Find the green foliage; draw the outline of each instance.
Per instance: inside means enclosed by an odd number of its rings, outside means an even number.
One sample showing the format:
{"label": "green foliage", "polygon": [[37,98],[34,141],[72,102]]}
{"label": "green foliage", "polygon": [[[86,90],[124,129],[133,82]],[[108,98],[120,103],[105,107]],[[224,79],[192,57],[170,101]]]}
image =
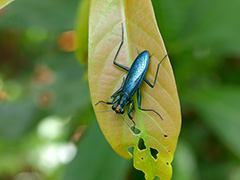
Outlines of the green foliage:
{"label": "green foliage", "polygon": [[[153,112],[142,111],[138,108],[136,95],[134,98],[135,104],[133,118],[139,133],[133,133],[129,126],[133,123],[129,118],[126,113],[122,116],[112,113],[98,113],[98,111],[110,111],[112,107],[105,104],[94,106],[95,103],[101,100],[110,101],[110,96],[120,88],[122,83],[122,77],[126,78],[126,72],[117,70],[120,69],[113,65],[113,59],[117,51],[122,38],[122,27],[124,31],[124,42],[117,58],[117,62],[129,67],[138,54],[135,49],[140,51],[147,50],[152,56],[145,76],[153,82],[156,72],[156,68],[160,61],[167,53],[157,26],[153,10],[151,1],[139,0],[133,0],[122,3],[120,1],[110,2],[103,0],[93,0],[90,7],[89,28],[89,49],[88,76],[92,102],[98,122],[104,135],[114,150],[121,156],[128,159],[133,158],[133,164],[135,168],[145,173],[145,178],[151,180],[157,176],[163,180],[167,180],[171,179],[172,173],[172,167],[171,165],[176,147],[181,125],[181,118],[179,101],[175,81],[170,63],[168,57],[165,58],[160,67],[161,74],[157,79],[155,88],[151,88],[144,83],[141,86],[141,103],[143,107],[151,108],[162,115],[163,120]],[[134,148],[133,154],[129,153],[129,148]],[[141,141],[145,148],[138,148]],[[124,112],[127,112],[127,105]],[[101,12],[95,10],[102,9]],[[108,14],[107,18],[104,14]]]}
{"label": "green foliage", "polygon": [[[6,138],[18,138],[25,134],[27,132],[35,125],[36,125],[36,122],[39,117],[37,115],[37,108],[34,104],[33,102],[25,100],[26,101],[21,101],[14,103],[6,103],[3,105],[1,105],[0,112],[0,120],[1,118],[0,125],[0,136],[2,136]],[[27,109],[28,113],[25,113]]]}
{"label": "green foliage", "polygon": [[[49,1],[17,0],[5,7],[0,13],[0,138],[0,179],[28,179],[30,173],[36,179],[64,179],[70,175],[81,180],[80,171],[90,176],[89,169],[94,176],[96,171],[99,176],[105,178],[109,176],[121,179],[139,180],[144,179],[144,175],[130,166],[131,162],[120,158],[113,152],[100,134],[98,125],[86,130],[86,134],[82,131],[78,132],[78,128],[87,125],[95,118],[91,106],[88,87],[85,75],[86,69],[77,63],[73,53],[60,52],[56,45],[57,38],[61,32],[73,29],[78,6],[78,0],[71,1],[55,0]],[[225,1],[221,0],[207,0],[199,1],[185,0],[181,1],[175,0],[152,0],[159,28],[167,48],[170,52],[170,57],[176,80],[182,107],[183,123],[180,139],[173,163],[173,179],[236,180],[240,180],[240,160],[238,139],[240,126],[239,122],[240,116],[238,110],[240,106],[239,96],[240,70],[239,56],[240,38],[239,34],[240,30],[239,17],[240,1],[236,0]],[[57,147],[59,151],[61,143],[66,143],[78,136],[80,132],[83,133],[77,144],[78,150],[75,159],[68,165],[59,160],[58,165],[51,168],[40,161],[43,157],[46,147]],[[58,116],[57,122],[61,124],[62,130],[56,138],[42,137],[38,130],[44,121],[44,117]],[[50,132],[56,130],[56,125]],[[44,74],[43,79],[38,76]],[[113,171],[108,169],[114,167]],[[88,153],[93,156],[88,157]]]}
{"label": "green foliage", "polygon": [[19,30],[25,31],[32,27],[41,28],[48,32],[57,33],[68,30],[72,30],[75,21],[75,17],[79,0],[72,0],[71,3],[68,3],[64,0],[50,0],[52,1],[44,0],[40,1],[36,0],[22,0],[20,1],[16,1],[12,3],[6,8],[6,12],[1,15],[0,26],[2,28],[11,28],[15,27]]}
{"label": "green foliage", "polygon": [[[113,176],[117,180],[121,180],[126,178],[130,167],[131,167],[131,161],[122,158],[115,153],[106,140],[96,122],[95,120],[91,128],[89,128],[82,138],[81,142],[77,143],[78,149],[78,153],[74,160],[69,164],[64,175],[62,179],[65,180],[65,179],[72,180],[78,180],[80,176],[81,179],[88,180],[105,179],[103,180],[112,180]],[[97,141],[96,139],[97,136]],[[86,167],[87,164],[87,169]]]}
{"label": "green foliage", "polygon": [[9,4],[9,3],[13,1],[14,0],[1,0],[0,3],[0,9],[4,7]]}
{"label": "green foliage", "polygon": [[80,0],[79,6],[76,23],[77,42],[77,47],[76,52],[79,62],[83,64],[87,64],[88,60],[88,36],[89,18],[90,4],[90,0],[82,0],[81,2]]}
{"label": "green foliage", "polygon": [[196,91],[188,94],[188,96],[184,98],[188,102],[194,107],[199,115],[203,120],[212,130],[227,147],[240,159],[240,146],[239,141],[240,133],[239,129],[240,125],[239,117],[240,117],[239,105],[240,99],[240,91],[239,87],[230,87],[226,86],[224,87],[220,87],[214,88],[204,89],[200,91]]}

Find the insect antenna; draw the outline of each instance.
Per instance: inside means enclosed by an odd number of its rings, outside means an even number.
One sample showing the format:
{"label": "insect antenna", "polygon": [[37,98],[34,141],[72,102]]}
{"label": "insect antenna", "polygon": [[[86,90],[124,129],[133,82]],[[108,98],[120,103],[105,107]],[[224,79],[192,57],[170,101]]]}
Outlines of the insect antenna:
{"label": "insect antenna", "polygon": [[122,119],[126,124],[130,129],[131,127],[127,122],[122,115],[119,114]]}
{"label": "insect antenna", "polygon": [[135,135],[136,133],[136,135],[141,133],[141,131],[136,127],[136,123],[134,121],[134,125],[132,126],[128,124],[126,120],[121,116],[123,115],[120,115],[120,116],[126,124],[131,130]]}
{"label": "insect antenna", "polygon": [[101,113],[108,112],[112,112],[112,110],[106,110],[104,111],[96,111],[96,113]]}

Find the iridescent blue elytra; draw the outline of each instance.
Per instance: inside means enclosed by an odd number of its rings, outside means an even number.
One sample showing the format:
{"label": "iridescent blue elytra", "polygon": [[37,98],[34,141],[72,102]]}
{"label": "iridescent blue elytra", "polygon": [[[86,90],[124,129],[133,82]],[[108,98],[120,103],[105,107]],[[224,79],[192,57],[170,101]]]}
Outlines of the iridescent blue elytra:
{"label": "iridescent blue elytra", "polygon": [[153,88],[155,86],[160,65],[167,55],[167,53],[163,58],[160,62],[159,62],[155,76],[154,82],[152,85],[145,77],[145,76],[149,63],[150,56],[148,51],[145,50],[138,55],[131,66],[130,69],[127,67],[120,64],[116,62],[116,59],[123,44],[124,40],[124,36],[123,25],[122,26],[122,40],[113,61],[114,65],[115,65],[127,71],[128,71],[128,73],[120,88],[111,96],[112,101],[110,102],[100,101],[95,104],[96,105],[100,103],[104,103],[109,105],[113,105],[112,108],[117,114],[124,114],[124,108],[129,105],[128,112],[128,116],[132,121],[134,124],[134,128],[135,126],[135,122],[131,114],[134,108],[134,102],[132,98],[137,91],[138,108],[143,111],[151,111],[155,113],[163,120],[163,119],[159,113],[152,109],[145,109],[141,107],[141,92],[139,87],[143,80],[151,87]]}
{"label": "iridescent blue elytra", "polygon": [[146,51],[144,51],[138,55],[134,62],[129,70],[125,80],[123,84],[122,91],[127,93],[128,94],[132,97],[138,89],[143,79],[147,69],[149,62],[149,56],[150,58],[148,51],[144,50]]}

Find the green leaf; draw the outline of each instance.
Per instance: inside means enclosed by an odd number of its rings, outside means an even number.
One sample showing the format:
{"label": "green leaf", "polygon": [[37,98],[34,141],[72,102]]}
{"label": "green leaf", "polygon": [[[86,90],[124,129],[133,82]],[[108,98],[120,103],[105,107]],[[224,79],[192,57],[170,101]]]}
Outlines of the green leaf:
{"label": "green leaf", "polygon": [[200,116],[202,116],[204,121],[213,131],[226,146],[234,152],[236,156],[240,159],[240,145],[239,141],[240,133],[239,128],[240,130],[240,113],[239,109],[240,105],[240,87],[220,87],[216,88],[211,88],[204,90],[196,92],[189,93],[185,98],[198,112]]}
{"label": "green leaf", "polygon": [[90,4],[90,0],[82,0],[79,5],[79,8],[77,18],[76,33],[77,31],[77,48],[76,52],[78,59],[80,63],[86,64],[88,59],[88,30],[89,14]]}
{"label": "green leaf", "polygon": [[14,0],[1,0],[0,3],[0,9],[1,9],[7,5]]}
{"label": "green leaf", "polygon": [[20,101],[12,103],[5,103],[0,105],[0,136],[1,136],[7,139],[16,139],[20,138],[26,133],[30,131],[34,125],[38,122],[39,118],[38,113],[38,109],[35,105],[31,100],[25,100],[21,101]]}
{"label": "green leaf", "polygon": [[[152,179],[157,176],[164,180],[171,179],[172,173],[172,169],[171,164],[179,135],[181,123],[180,107],[174,78],[171,66],[168,58],[165,59],[161,65],[156,85],[152,90],[146,83],[141,84],[142,100],[142,104],[143,108],[150,108],[155,110],[163,116],[163,121],[153,112],[144,112],[139,110],[135,102],[135,110],[133,117],[137,127],[140,131],[139,135],[135,133],[129,127],[132,123],[125,112],[123,118],[112,111],[110,106],[103,104],[96,106],[94,104],[100,100],[109,101],[111,96],[121,85],[123,77],[127,73],[113,65],[113,60],[121,41],[122,35],[122,31],[121,24],[123,24],[125,36],[125,40],[116,62],[129,67],[138,54],[138,51],[148,50],[153,55],[150,60],[146,78],[153,82],[158,63],[167,53],[157,26],[152,6],[151,1],[141,0],[117,1],[107,0],[94,0],[91,2],[89,28],[89,57],[88,74],[92,101],[100,126],[106,138],[114,150],[120,155],[125,158],[132,158],[132,154],[127,150],[131,147],[134,147],[134,167],[144,172],[146,179]],[[99,113],[99,111],[111,111],[106,113]],[[143,148],[140,151],[141,145],[141,140]]]}
{"label": "green leaf", "polygon": [[67,166],[65,173],[62,179],[64,180],[68,179],[69,180],[77,180],[81,179],[86,180],[94,180],[98,179],[109,180],[121,180],[126,179],[128,173],[131,166],[130,161],[124,159],[120,157],[114,152],[105,139],[101,132],[99,127],[96,122],[87,130],[87,131],[80,140],[78,144],[78,151],[77,155],[73,161]]}
{"label": "green leaf", "polygon": [[175,155],[175,158],[173,162],[174,167],[173,171],[173,175],[172,180],[180,180],[178,179],[185,180],[198,180],[198,170],[196,156],[193,151],[191,147],[187,142],[180,140],[177,147]]}
{"label": "green leaf", "polygon": [[156,15],[160,26],[162,30],[163,35],[167,36],[167,38],[171,39],[171,44],[173,52],[180,51],[178,50],[185,51],[191,49],[197,50],[200,49],[211,50],[211,53],[215,53],[216,50],[218,54],[236,53],[239,54],[240,37],[239,35],[240,27],[240,23],[239,19],[240,13],[239,9],[240,7],[240,1],[236,0],[231,0],[227,1],[221,0],[207,0],[197,1],[187,0],[183,1],[175,0],[161,1],[157,0],[153,0],[154,6],[158,11],[156,11]]}
{"label": "green leaf", "polygon": [[[75,19],[72,17],[75,17],[79,0],[71,0],[71,3],[67,3],[63,0],[40,1],[34,0],[18,0],[13,2],[15,3],[8,7],[8,11],[4,14],[4,18],[1,18],[0,25],[0,29],[17,27],[18,31],[23,31],[28,30],[28,32],[35,29],[39,29],[40,32],[44,33],[48,33],[55,36],[59,33],[68,30],[72,30],[74,26]],[[57,8],[52,8],[57,5]],[[44,8],[44,13],[43,11]]]}

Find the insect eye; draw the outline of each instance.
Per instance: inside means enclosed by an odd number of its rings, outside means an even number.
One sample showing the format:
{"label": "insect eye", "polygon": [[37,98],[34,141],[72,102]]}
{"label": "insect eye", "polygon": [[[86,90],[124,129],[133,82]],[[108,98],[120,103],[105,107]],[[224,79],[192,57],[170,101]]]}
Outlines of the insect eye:
{"label": "insect eye", "polygon": [[124,109],[121,108],[120,111],[121,114],[124,114]]}
{"label": "insect eye", "polygon": [[117,105],[113,105],[112,108],[114,111],[116,109]]}

